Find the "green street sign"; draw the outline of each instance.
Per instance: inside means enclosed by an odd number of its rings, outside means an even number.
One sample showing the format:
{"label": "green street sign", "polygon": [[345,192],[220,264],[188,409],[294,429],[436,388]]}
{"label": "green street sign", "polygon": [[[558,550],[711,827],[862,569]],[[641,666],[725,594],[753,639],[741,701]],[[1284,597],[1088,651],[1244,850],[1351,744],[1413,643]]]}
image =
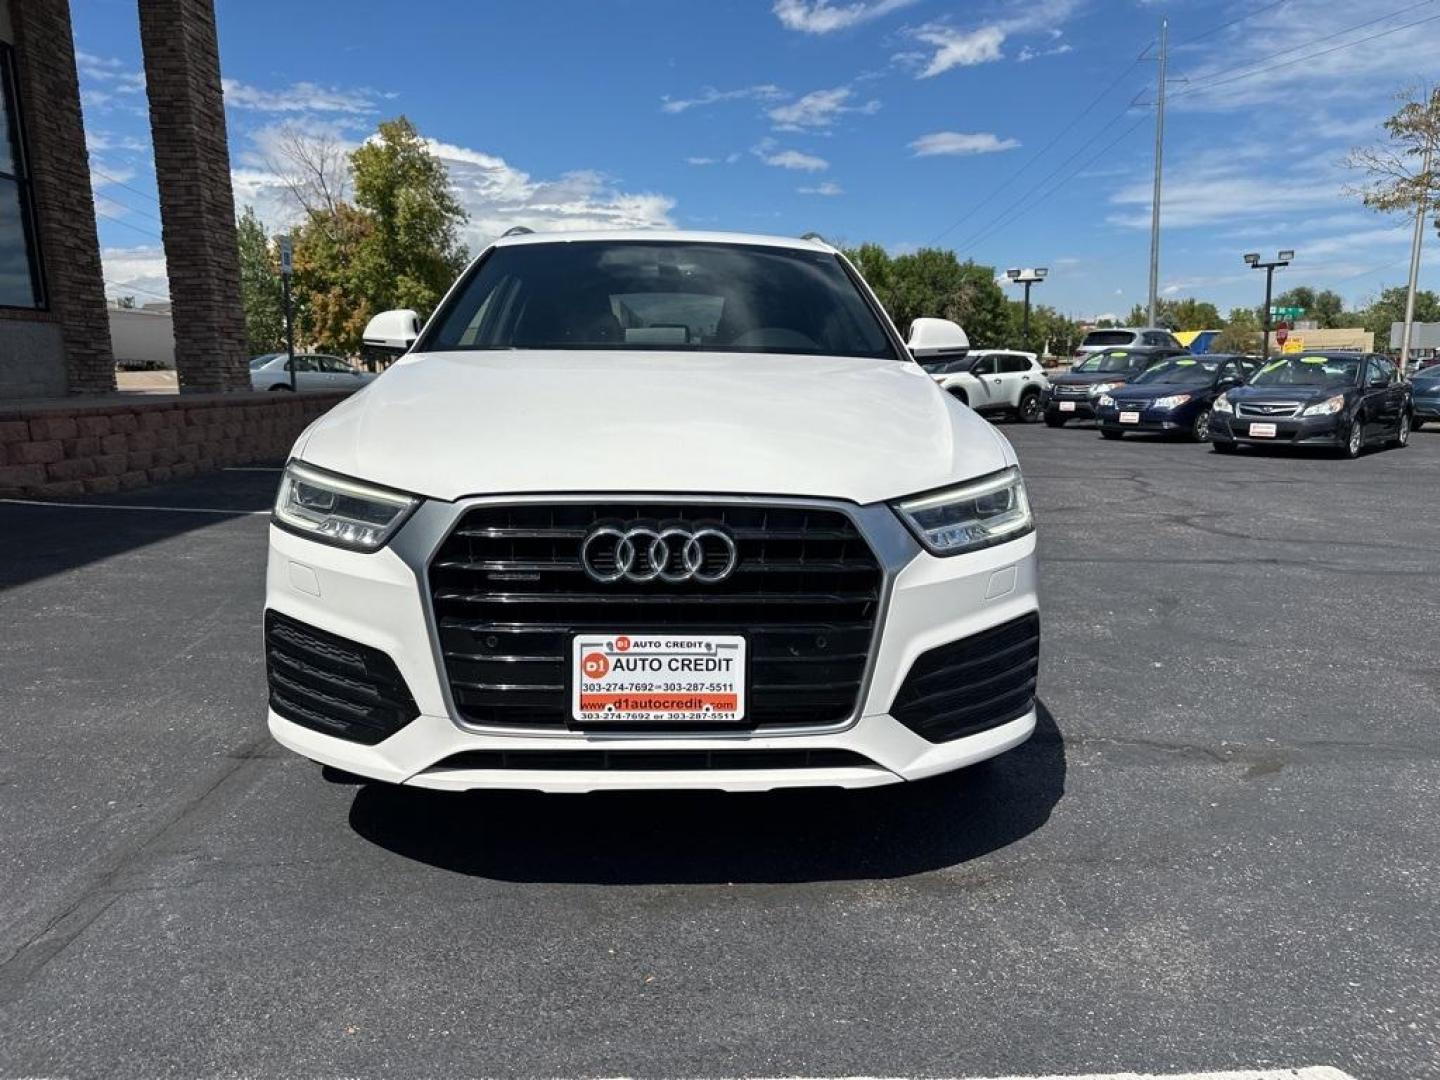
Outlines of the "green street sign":
{"label": "green street sign", "polygon": [[1270,310],[1271,317],[1290,318],[1298,318],[1304,314],[1306,309],[1299,307],[1282,307],[1272,306]]}

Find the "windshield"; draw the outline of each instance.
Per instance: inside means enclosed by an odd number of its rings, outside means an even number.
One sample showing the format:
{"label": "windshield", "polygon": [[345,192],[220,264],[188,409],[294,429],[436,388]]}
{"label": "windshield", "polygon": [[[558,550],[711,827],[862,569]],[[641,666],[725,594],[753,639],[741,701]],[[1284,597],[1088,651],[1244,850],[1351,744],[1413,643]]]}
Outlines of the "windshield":
{"label": "windshield", "polygon": [[1317,387],[1335,384],[1354,384],[1363,359],[1360,355],[1339,357],[1309,355],[1286,357],[1272,361],[1258,371],[1249,383],[1254,386],[1298,386]]}
{"label": "windshield", "polygon": [[968,357],[957,358],[953,357],[934,357],[919,360],[920,365],[927,373],[934,375],[949,374],[967,370],[974,361]]}
{"label": "windshield", "polygon": [[1188,358],[1180,358],[1153,366],[1132,380],[1132,385],[1158,383],[1196,386],[1208,385],[1212,382],[1219,367],[1218,361],[1207,361]]}
{"label": "windshield", "polygon": [[834,254],[754,245],[637,241],[578,241],[505,246],[491,252],[445,305],[420,347],[426,351],[446,349],[495,349],[648,350],[826,355],[899,359],[878,316]]}
{"label": "windshield", "polygon": [[1082,343],[1082,348],[1100,346],[1129,345],[1134,343],[1136,335],[1132,331],[1120,330],[1101,330],[1088,333]]}
{"label": "windshield", "polygon": [[1144,364],[1146,359],[1140,355],[1122,351],[1109,351],[1111,352],[1094,353],[1074,366],[1071,371],[1078,373],[1114,372],[1131,370]]}
{"label": "windshield", "polygon": [[277,353],[273,353],[255,357],[249,361],[249,366],[252,371],[260,369],[279,357],[281,354]]}

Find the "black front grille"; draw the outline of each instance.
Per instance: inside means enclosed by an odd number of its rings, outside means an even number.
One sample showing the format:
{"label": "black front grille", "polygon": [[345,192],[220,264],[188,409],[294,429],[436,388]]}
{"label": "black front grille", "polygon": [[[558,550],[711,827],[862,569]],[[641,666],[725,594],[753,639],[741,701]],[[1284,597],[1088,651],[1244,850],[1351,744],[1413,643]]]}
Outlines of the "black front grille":
{"label": "black front grille", "polygon": [[270,707],[280,716],[304,727],[371,746],[394,734],[418,716],[418,708],[391,658],[381,651],[321,630],[267,609],[264,622]]}
{"label": "black front grille", "polygon": [[1021,717],[1033,708],[1038,670],[1040,629],[1038,615],[1032,613],[978,634],[928,650],[914,662],[891,707],[891,714],[909,729],[931,742],[945,742],[991,728]]}
{"label": "black front grille", "polygon": [[[744,634],[748,639],[749,665],[746,729],[841,722],[854,711],[871,644],[882,588],[882,569],[848,517],[838,511],[793,507],[650,503],[482,506],[466,513],[430,563],[429,580],[447,676],[456,707],[466,721],[483,725],[565,729],[570,717],[568,674],[572,636],[588,632]],[[733,575],[718,583],[596,583],[582,569],[579,548],[592,527],[601,522],[714,525],[734,537],[739,557]]]}
{"label": "black front grille", "polygon": [[490,750],[464,751],[442,760],[427,771],[464,770],[613,771],[693,771],[846,768],[877,768],[873,761],[853,751],[838,749],[655,750],[649,751],[585,749],[581,750],[528,750],[512,751]]}
{"label": "black front grille", "polygon": [[1300,409],[1299,403],[1270,403],[1242,402],[1237,405],[1237,415],[1242,416],[1266,419],[1273,418],[1284,418],[1294,416]]}

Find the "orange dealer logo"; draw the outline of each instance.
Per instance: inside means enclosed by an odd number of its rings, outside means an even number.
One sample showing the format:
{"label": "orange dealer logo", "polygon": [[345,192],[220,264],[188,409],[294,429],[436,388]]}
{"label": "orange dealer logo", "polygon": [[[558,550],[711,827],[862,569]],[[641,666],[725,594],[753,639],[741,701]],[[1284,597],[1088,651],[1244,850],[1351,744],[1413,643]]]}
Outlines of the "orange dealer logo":
{"label": "orange dealer logo", "polygon": [[602,654],[595,651],[584,656],[582,663],[582,672],[587,679],[602,679],[607,675],[610,669],[610,661]]}

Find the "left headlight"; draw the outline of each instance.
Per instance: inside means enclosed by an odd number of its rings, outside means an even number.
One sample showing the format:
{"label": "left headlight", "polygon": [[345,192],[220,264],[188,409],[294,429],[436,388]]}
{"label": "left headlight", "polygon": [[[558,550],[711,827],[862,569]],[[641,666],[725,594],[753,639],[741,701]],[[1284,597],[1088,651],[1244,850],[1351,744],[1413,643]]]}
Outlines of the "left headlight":
{"label": "left headlight", "polygon": [[1170,410],[1178,407],[1186,403],[1191,399],[1191,395],[1184,393],[1166,396],[1156,399],[1153,403],[1153,407],[1158,410]]}
{"label": "left headlight", "polygon": [[1301,416],[1331,415],[1341,412],[1345,405],[1345,396],[1341,393],[1322,402],[1307,407],[1301,412]]}
{"label": "left headlight", "polygon": [[944,490],[899,501],[892,506],[928,551],[938,556],[949,556],[980,549],[1009,541],[1034,530],[1034,522],[1023,480],[1018,467],[1010,467],[1000,472]]}
{"label": "left headlight", "polygon": [[292,460],[285,469],[274,508],[274,519],[277,524],[321,542],[361,552],[373,552],[384,546],[419,504],[419,500],[413,496],[322,471]]}

